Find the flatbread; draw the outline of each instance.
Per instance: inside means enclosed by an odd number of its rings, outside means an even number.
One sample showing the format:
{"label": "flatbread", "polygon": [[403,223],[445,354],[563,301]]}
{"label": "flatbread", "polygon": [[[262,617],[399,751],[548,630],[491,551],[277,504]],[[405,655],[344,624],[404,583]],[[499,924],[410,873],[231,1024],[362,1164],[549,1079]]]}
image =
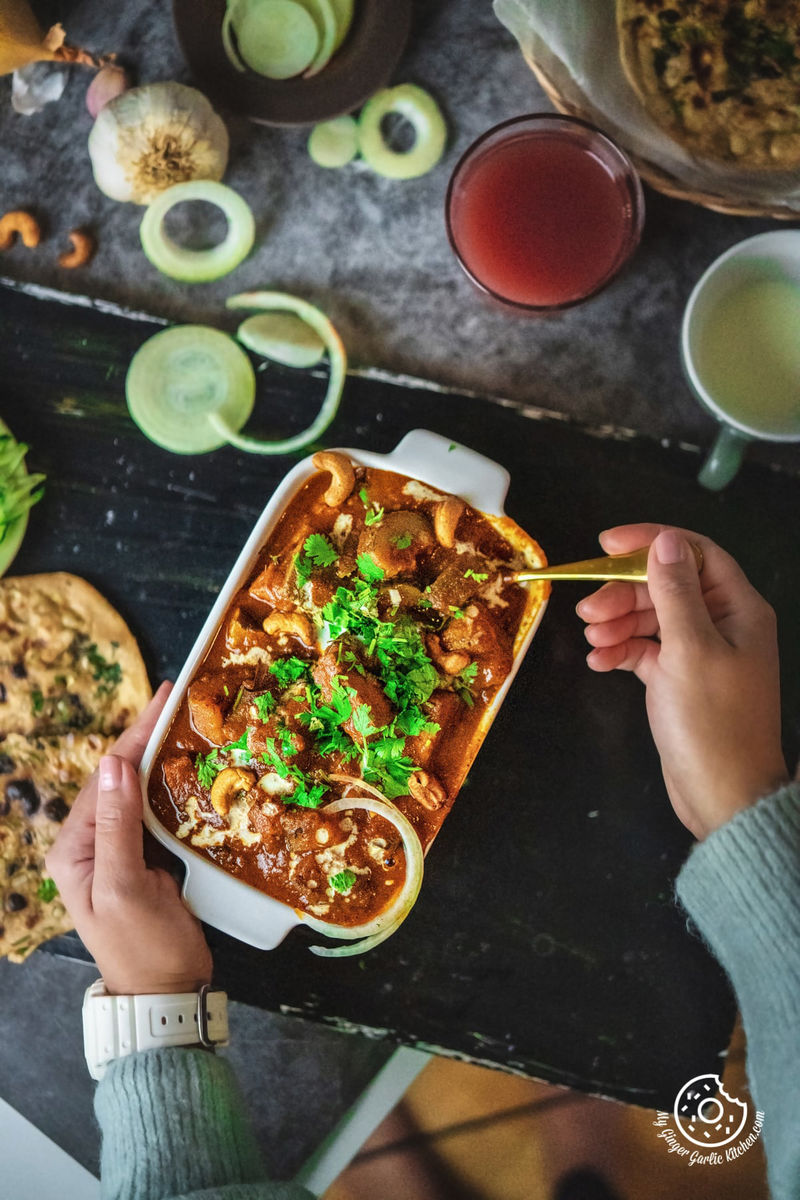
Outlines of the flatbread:
{"label": "flatbread", "polygon": [[7,954],[11,961],[22,962],[41,942],[72,928],[72,922],[46,873],[44,861],[78,792],[119,734],[145,706],[151,694],[144,664],[132,633],[114,608],[86,581],[65,572],[0,579],[0,956]]}
{"label": "flatbread", "polygon": [[62,572],[0,579],[0,734],[53,735],[74,731],[120,733],[143,707],[151,694],[146,672],[136,641],[120,615],[86,580]]}
{"label": "flatbread", "polygon": [[785,171],[800,167],[800,0],[617,0],[617,19],[621,61],[626,74],[647,111],[662,128],[693,155],[754,170]]}
{"label": "flatbread", "polygon": [[7,954],[12,962],[21,962],[42,942],[72,928],[73,924],[51,883],[46,883],[45,856],[54,842],[78,792],[115,739],[104,735],[70,733],[60,737],[26,737],[12,733],[0,743],[0,957]]}

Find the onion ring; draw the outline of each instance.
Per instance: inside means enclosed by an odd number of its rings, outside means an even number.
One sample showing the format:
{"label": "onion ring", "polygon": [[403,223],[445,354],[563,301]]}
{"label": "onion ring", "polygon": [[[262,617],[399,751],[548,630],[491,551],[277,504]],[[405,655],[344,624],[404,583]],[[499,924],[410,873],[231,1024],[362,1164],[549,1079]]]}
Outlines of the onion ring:
{"label": "onion ring", "polygon": [[396,828],[402,839],[406,863],[405,880],[394,901],[375,918],[356,926],[330,924],[304,913],[303,920],[315,930],[328,936],[349,940],[360,939],[356,944],[335,947],[311,946],[311,952],[324,957],[344,957],[364,953],[384,941],[396,931],[414,906],[421,886],[423,874],[423,853],[419,838],[409,820],[378,791],[362,781],[346,775],[329,775],[329,779],[376,793],[378,796],[348,797],[334,801],[317,811],[324,813],[336,813],[358,808],[367,810],[386,819]]}

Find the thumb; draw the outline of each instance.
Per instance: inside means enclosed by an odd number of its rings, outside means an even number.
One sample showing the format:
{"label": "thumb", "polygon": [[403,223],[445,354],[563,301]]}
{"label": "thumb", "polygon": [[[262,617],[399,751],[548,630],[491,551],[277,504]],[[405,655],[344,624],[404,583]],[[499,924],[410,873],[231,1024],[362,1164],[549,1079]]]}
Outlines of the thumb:
{"label": "thumb", "polygon": [[143,852],[142,798],[137,774],[131,764],[121,757],[111,754],[101,760],[98,774],[99,782],[95,823],[95,845],[94,886],[103,892],[128,891],[139,887],[146,870]]}
{"label": "thumb", "polygon": [[653,541],[649,552],[647,587],[657,615],[662,644],[688,640],[692,641],[713,631],[713,623],[703,598],[696,561],[690,545],[684,537],[675,530],[663,530]]}

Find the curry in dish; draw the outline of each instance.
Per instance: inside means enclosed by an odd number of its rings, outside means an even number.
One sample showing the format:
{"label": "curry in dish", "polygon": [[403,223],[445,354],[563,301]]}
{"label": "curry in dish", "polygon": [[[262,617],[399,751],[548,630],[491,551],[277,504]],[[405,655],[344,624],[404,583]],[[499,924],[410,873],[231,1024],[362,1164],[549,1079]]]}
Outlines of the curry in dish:
{"label": "curry in dish", "polygon": [[800,0],[617,0],[621,61],[628,78],[651,116],[692,154],[753,169],[792,170],[800,166]]}
{"label": "curry in dish", "polygon": [[317,469],[287,506],[233,601],[158,750],[149,779],[149,805],[167,830],[232,874],[317,921],[351,927],[366,925],[390,906],[404,885],[408,855],[398,825],[354,797],[380,797],[426,851],[449,810],[492,718],[492,701],[511,670],[513,658],[547,596],[548,584],[524,587],[504,578],[510,568],[545,562],[538,546],[507,518],[489,518],[458,499],[394,472],[357,466],[337,451],[313,456]]}

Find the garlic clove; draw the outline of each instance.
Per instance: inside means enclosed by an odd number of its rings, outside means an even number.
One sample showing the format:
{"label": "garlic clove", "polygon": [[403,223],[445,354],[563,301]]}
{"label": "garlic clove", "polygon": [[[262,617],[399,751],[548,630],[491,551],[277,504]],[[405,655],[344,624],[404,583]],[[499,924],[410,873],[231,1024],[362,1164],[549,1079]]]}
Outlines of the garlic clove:
{"label": "garlic clove", "polygon": [[87,89],[86,98],[86,105],[91,117],[96,118],[104,106],[130,88],[130,81],[126,71],[121,66],[112,63],[102,68],[97,73]]}
{"label": "garlic clove", "polygon": [[151,203],[160,193],[177,183],[198,179],[221,180],[227,164],[229,140],[225,125],[204,96],[194,88],[175,83],[160,83],[128,90],[106,104],[99,113],[89,137],[89,150],[96,183],[104,193],[114,199],[145,205]]}

